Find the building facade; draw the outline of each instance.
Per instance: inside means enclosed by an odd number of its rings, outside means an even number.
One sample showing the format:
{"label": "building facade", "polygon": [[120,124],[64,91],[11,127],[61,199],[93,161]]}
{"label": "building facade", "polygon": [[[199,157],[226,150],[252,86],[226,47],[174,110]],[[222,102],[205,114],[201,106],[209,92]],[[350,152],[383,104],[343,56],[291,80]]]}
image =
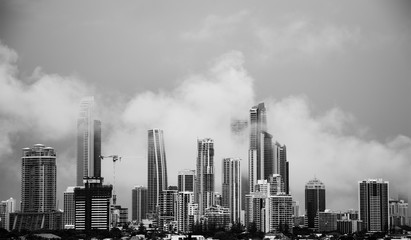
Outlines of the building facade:
{"label": "building facade", "polygon": [[206,208],[211,207],[214,203],[214,142],[211,138],[207,138],[197,140],[197,148],[198,146],[197,163],[196,189],[196,195],[195,193],[196,201],[199,206],[199,214],[203,215]]}
{"label": "building facade", "polygon": [[326,192],[325,185],[321,181],[316,178],[314,178],[307,183],[305,187],[305,226],[312,229],[318,229],[318,212],[323,212],[326,207]]}
{"label": "building facade", "polygon": [[167,190],[168,184],[167,172],[166,157],[164,141],[163,135],[163,131],[159,129],[152,129],[148,131],[148,182],[148,212],[150,215],[157,214],[159,199],[162,191]]}
{"label": "building facade", "polygon": [[158,219],[159,224],[158,227],[160,231],[172,232],[174,230],[169,226],[173,226],[172,222],[176,221],[177,215],[177,202],[178,194],[177,196],[178,191],[176,190],[163,190],[160,196],[159,203],[159,221]]}
{"label": "building facade", "polygon": [[192,232],[192,227],[195,221],[195,219],[197,215],[197,211],[198,205],[194,203],[194,193],[190,191],[185,191],[187,192],[178,192],[177,197],[177,231],[180,233],[188,233]]}
{"label": "building facade", "polygon": [[10,214],[15,212],[16,210],[16,200],[12,198],[9,199],[4,201],[1,201],[0,204],[0,228],[3,228],[9,231],[11,230]]}
{"label": "building facade", "polygon": [[63,225],[65,229],[71,229],[75,227],[75,209],[74,192],[74,188],[76,187],[68,187],[64,193],[64,206],[63,221]]}
{"label": "building facade", "polygon": [[241,205],[242,207],[241,201],[242,197],[241,190],[241,170],[240,165],[241,159],[235,158],[224,158],[222,165],[223,172],[222,181],[222,206],[228,208],[230,211],[230,219],[232,223],[240,222],[241,214]]}
{"label": "building facade", "polygon": [[77,123],[77,186],[83,186],[83,178],[92,177],[101,177],[101,122],[95,119],[94,112],[95,106],[94,97],[90,96],[82,99],[80,103],[80,108]]}
{"label": "building facade", "polygon": [[109,230],[110,224],[110,206],[113,186],[109,185],[103,185],[103,179],[100,177],[95,177],[91,178],[83,178],[84,186],[74,188],[75,214],[75,230],[84,230],[88,231],[92,229]]}
{"label": "building facade", "polygon": [[275,158],[274,163],[275,161],[275,168],[274,172],[281,175],[283,183],[284,183],[284,190],[286,194],[289,194],[289,164],[287,160],[287,155],[286,146],[282,145],[277,142],[276,142],[273,147]]}
{"label": "building facade", "polygon": [[262,162],[263,151],[261,151],[263,144],[261,139],[264,139],[264,135],[263,132],[266,132],[266,109],[264,103],[261,103],[256,106],[253,106],[250,110],[250,133],[249,158],[248,174],[249,182],[249,191],[254,193],[254,188],[257,183],[257,180],[263,179],[262,173],[263,174],[265,173],[260,170],[264,168],[263,167],[264,161]]}
{"label": "building facade", "polygon": [[359,190],[358,194],[359,200],[359,219],[362,220],[364,229],[371,232],[384,232],[388,231],[389,223],[388,225],[389,217],[388,219],[389,209],[389,183],[380,179],[369,179],[367,180],[359,181]]}
{"label": "building facade", "polygon": [[398,226],[408,225],[408,203],[403,200],[390,200],[389,203],[390,229],[392,229]]}
{"label": "building facade", "polygon": [[185,191],[189,191],[194,192],[195,184],[195,170],[190,170],[186,169],[178,172],[178,191],[182,192]]}
{"label": "building facade", "polygon": [[146,219],[147,217],[148,204],[147,201],[148,200],[147,195],[148,191],[146,187],[140,186],[135,186],[132,190],[132,221],[136,221],[137,223],[141,223],[143,219]]}

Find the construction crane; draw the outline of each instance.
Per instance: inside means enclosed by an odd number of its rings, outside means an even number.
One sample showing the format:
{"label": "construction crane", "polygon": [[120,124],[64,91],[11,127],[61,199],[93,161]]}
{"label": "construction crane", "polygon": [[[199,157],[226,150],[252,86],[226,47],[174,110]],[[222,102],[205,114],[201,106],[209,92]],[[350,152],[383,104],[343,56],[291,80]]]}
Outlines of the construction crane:
{"label": "construction crane", "polygon": [[119,159],[121,162],[122,157],[120,157],[117,155],[110,155],[108,156],[100,156],[101,160],[103,160],[105,158],[112,158],[113,164],[113,205],[116,205],[116,201],[115,186],[115,164]]}

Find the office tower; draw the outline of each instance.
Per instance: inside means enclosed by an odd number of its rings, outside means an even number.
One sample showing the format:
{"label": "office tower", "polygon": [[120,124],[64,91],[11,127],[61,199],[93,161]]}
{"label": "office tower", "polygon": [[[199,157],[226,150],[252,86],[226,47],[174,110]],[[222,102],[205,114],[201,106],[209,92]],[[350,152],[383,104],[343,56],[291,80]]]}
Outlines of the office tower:
{"label": "office tower", "polygon": [[176,219],[177,205],[177,190],[165,190],[161,192],[159,202],[159,224],[158,226],[160,231],[165,231],[169,232],[172,231],[171,224]]}
{"label": "office tower", "polygon": [[185,191],[189,191],[194,192],[195,180],[195,170],[190,170],[186,169],[178,172],[178,191],[182,192]]}
{"label": "office tower", "polygon": [[[250,192],[254,192],[254,188],[258,180],[264,179],[264,154],[264,148],[268,153],[268,145],[264,144],[264,140],[269,141],[273,137],[266,132],[266,110],[263,102],[250,109],[250,135],[249,158],[249,188]],[[267,162],[270,159],[266,159]]]}
{"label": "office tower", "polygon": [[43,229],[60,229],[62,226],[62,213],[56,210],[56,154],[53,148],[44,146],[43,144],[36,144],[31,148],[22,148],[22,162],[21,205],[21,213],[16,213],[13,225],[13,229],[21,230],[22,229],[32,230]]}
{"label": "office tower", "polygon": [[142,219],[146,219],[148,217],[146,216],[148,207],[147,204],[147,199],[148,191],[146,187],[140,186],[135,186],[132,190],[132,221],[136,221],[138,223],[142,222]]}
{"label": "office tower", "polygon": [[75,227],[75,209],[74,192],[74,188],[76,187],[68,187],[64,193],[64,207],[63,220],[63,224],[65,229],[71,229]]}
{"label": "office tower", "polygon": [[241,212],[241,197],[242,199],[241,190],[241,172],[240,163],[241,159],[235,158],[225,158],[222,163],[223,167],[222,186],[222,206],[230,209],[230,219],[232,223],[240,222]]}
{"label": "office tower", "polygon": [[408,225],[408,203],[403,200],[389,200],[389,207],[390,225],[390,229],[394,229],[396,227],[405,226],[403,225]]}
{"label": "office tower", "polygon": [[274,159],[275,171],[273,171],[277,174],[280,174],[284,183],[285,193],[289,195],[289,162],[287,161],[287,157],[286,146],[284,145],[280,145],[277,141],[274,145]]}
{"label": "office tower", "polygon": [[321,181],[316,178],[314,178],[307,183],[305,187],[305,226],[312,229],[318,229],[318,212],[322,212],[326,209],[325,185]]}
{"label": "office tower", "polygon": [[363,227],[368,231],[377,231],[384,232],[388,230],[389,194],[389,183],[380,179],[370,179],[357,182],[359,185],[359,219],[363,221]]}
{"label": "office tower", "polygon": [[152,214],[156,214],[160,196],[162,191],[167,190],[168,185],[167,174],[167,170],[165,148],[163,135],[163,131],[159,129],[152,129],[148,131],[148,213]]}
{"label": "office tower", "polygon": [[101,122],[95,119],[94,112],[95,104],[94,97],[86,97],[81,100],[80,105],[80,109],[77,122],[77,186],[83,185],[83,178],[90,177],[101,177],[101,157],[100,159],[101,151]]}
{"label": "office tower", "polygon": [[89,177],[83,179],[84,185],[79,187],[74,188],[75,214],[75,230],[84,230],[88,231],[94,229],[109,230],[110,222],[110,200],[112,196],[112,185],[103,185],[103,178],[99,177]]}
{"label": "office tower", "polygon": [[12,198],[9,199],[4,201],[1,201],[0,206],[0,228],[3,228],[9,231],[11,230],[10,221],[10,214],[15,212],[16,210],[16,200]]}
{"label": "office tower", "polygon": [[187,192],[178,192],[177,203],[177,231],[180,233],[188,233],[192,231],[192,227],[195,221],[195,217],[197,214],[196,210],[197,210],[198,205],[194,203],[194,193],[190,191],[185,191]]}
{"label": "office tower", "polygon": [[214,141],[209,138],[204,138],[206,139],[197,140],[198,153],[197,157],[197,161],[196,192],[196,201],[199,206],[199,214],[203,215],[206,208],[211,207],[214,203]]}

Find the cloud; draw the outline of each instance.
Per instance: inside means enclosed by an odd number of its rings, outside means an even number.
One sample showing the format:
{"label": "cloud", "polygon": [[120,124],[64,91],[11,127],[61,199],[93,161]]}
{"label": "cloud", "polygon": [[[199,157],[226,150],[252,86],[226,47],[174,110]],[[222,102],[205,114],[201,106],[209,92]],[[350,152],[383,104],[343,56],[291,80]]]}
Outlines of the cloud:
{"label": "cloud", "polygon": [[294,19],[286,21],[282,26],[278,24],[273,26],[263,24],[263,25],[256,27],[255,33],[261,44],[261,58],[266,60],[278,59],[285,62],[300,60],[309,61],[320,61],[329,54],[338,53],[344,53],[346,47],[359,41],[361,36],[361,32],[359,28],[350,28],[343,26],[339,26],[331,24],[314,24],[309,20]]}
{"label": "cloud", "polygon": [[290,163],[291,189],[294,197],[303,205],[305,183],[315,176],[326,184],[327,198],[327,207],[336,210],[345,210],[349,208],[357,209],[357,181],[369,178],[382,178],[390,182],[391,192],[396,199],[398,192],[407,192],[410,187],[411,178],[408,173],[411,166],[409,160],[411,156],[411,138],[404,136],[398,136],[384,143],[373,140],[368,140],[361,136],[362,130],[352,115],[338,108],[334,108],[322,114],[315,115],[307,98],[298,96],[293,96],[277,101],[268,101],[268,118],[270,129],[276,139],[287,146],[288,159]]}
{"label": "cloud", "polygon": [[[3,192],[2,196],[9,194],[18,199],[20,188],[20,163],[21,151],[22,147],[30,147],[34,144],[41,143],[55,148],[59,157],[57,164],[59,174],[73,167],[67,163],[74,163],[73,152],[59,155],[60,152],[64,152],[69,149],[73,150],[76,122],[72,121],[77,117],[79,101],[89,89],[87,85],[74,77],[63,77],[56,74],[47,74],[42,72],[40,68],[36,68],[32,75],[27,80],[19,78],[19,73],[16,63],[18,59],[17,53],[0,42],[0,161],[2,165],[0,172],[7,179],[2,179],[1,184],[7,184],[7,187],[2,186],[8,193]],[[58,178],[63,181],[59,183],[60,188],[68,179]]]}
{"label": "cloud", "polygon": [[207,40],[215,41],[216,39],[220,39],[228,35],[232,34],[236,31],[238,31],[238,28],[248,14],[248,11],[240,11],[240,12],[227,16],[208,15],[203,21],[202,25],[199,30],[193,31],[188,31],[182,34],[181,35],[181,39],[189,41],[209,41]]}

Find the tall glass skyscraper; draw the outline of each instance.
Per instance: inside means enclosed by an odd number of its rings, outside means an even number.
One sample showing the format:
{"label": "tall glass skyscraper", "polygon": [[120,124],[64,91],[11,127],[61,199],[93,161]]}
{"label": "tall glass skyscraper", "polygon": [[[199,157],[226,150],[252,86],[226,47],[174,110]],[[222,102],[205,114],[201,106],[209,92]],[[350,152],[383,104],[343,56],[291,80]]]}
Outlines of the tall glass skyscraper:
{"label": "tall glass skyscraper", "polygon": [[237,158],[225,158],[222,163],[223,167],[222,200],[222,206],[230,209],[231,222],[234,223],[240,222],[241,214],[241,201],[242,197],[241,192],[241,171],[240,164],[241,160]]}
{"label": "tall glass skyscraper", "polygon": [[135,186],[132,190],[132,219],[133,221],[137,221],[137,223],[141,223],[142,219],[146,219],[147,209],[147,188],[143,186]]}
{"label": "tall glass skyscraper", "polygon": [[178,172],[178,191],[180,192],[185,191],[189,191],[194,192],[195,180],[195,170],[191,170],[187,169],[186,170],[182,170]]}
{"label": "tall glass skyscraper", "polygon": [[359,219],[363,221],[364,230],[376,232],[388,231],[388,223],[389,201],[389,185],[388,181],[384,181],[381,179],[369,179],[367,180],[359,181],[359,190],[358,194],[359,200]]}
{"label": "tall glass skyscraper", "polygon": [[199,215],[203,215],[206,208],[211,207],[214,203],[214,142],[211,138],[197,139],[198,154],[197,157],[197,166],[196,189],[196,202],[198,203],[199,211]]}
{"label": "tall glass skyscraper", "polygon": [[305,221],[305,226],[312,229],[318,229],[318,212],[323,212],[326,207],[326,202],[325,185],[321,181],[316,178],[314,178],[307,183],[305,187],[305,208],[306,212]]}
{"label": "tall glass skyscraper", "polygon": [[101,121],[94,119],[94,110],[95,106],[94,97],[90,96],[82,99],[80,103],[80,109],[78,118],[77,123],[77,186],[83,186],[83,178],[90,177],[101,177],[101,161],[100,157],[101,153]]}
{"label": "tall glass skyscraper", "polygon": [[159,203],[159,199],[162,191],[167,190],[168,185],[167,174],[167,170],[165,148],[163,135],[163,131],[159,129],[152,129],[148,131],[148,213],[153,214],[157,213],[157,208]]}
{"label": "tall glass skyscraper", "polygon": [[289,194],[289,163],[287,160],[287,155],[286,146],[282,145],[277,142],[276,142],[273,149],[274,151],[274,157],[275,173],[281,175],[282,180],[284,184],[285,192],[287,194]]}

